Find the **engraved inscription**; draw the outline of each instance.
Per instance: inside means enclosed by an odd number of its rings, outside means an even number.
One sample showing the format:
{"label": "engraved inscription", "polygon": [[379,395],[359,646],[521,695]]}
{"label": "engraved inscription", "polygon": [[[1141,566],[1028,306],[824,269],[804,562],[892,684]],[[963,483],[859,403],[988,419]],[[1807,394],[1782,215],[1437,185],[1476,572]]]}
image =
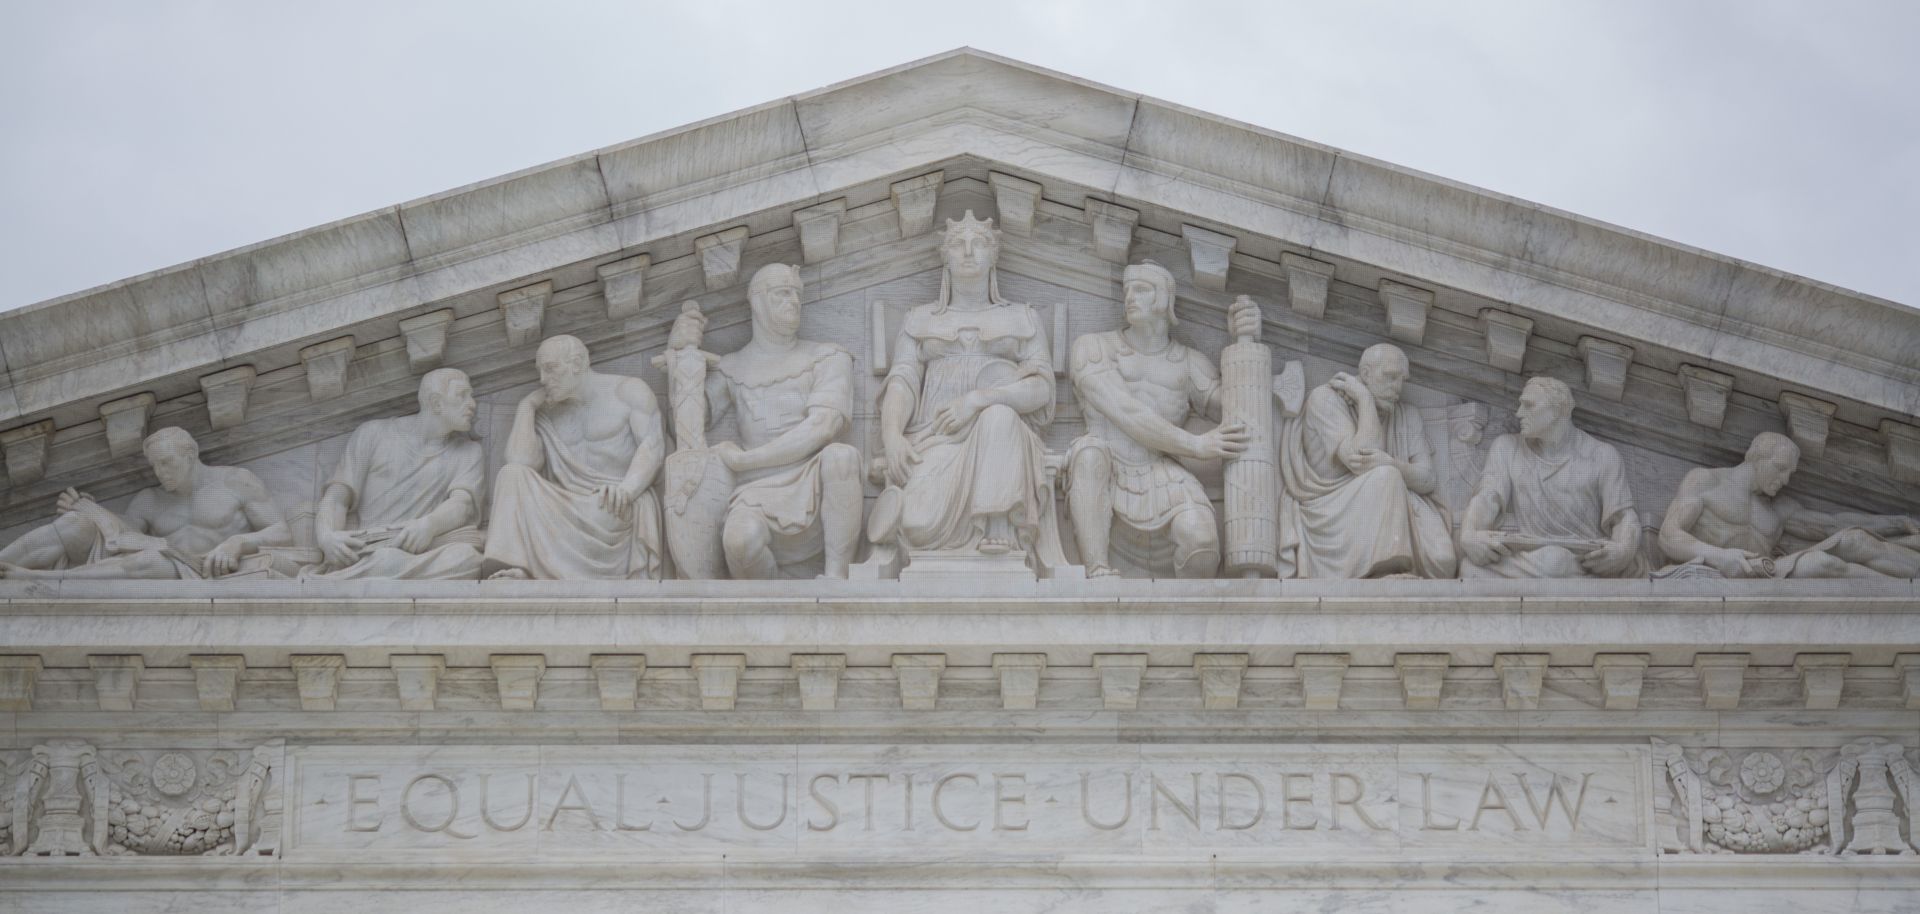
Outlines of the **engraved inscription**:
{"label": "engraved inscription", "polygon": [[449,848],[517,854],[600,852],[701,853],[727,848],[877,854],[1043,848],[1117,853],[1178,854],[1200,849],[1293,849],[1331,853],[1394,853],[1416,845],[1454,850],[1640,848],[1646,841],[1645,747],[1351,746],[1156,746],[1146,747],[588,747],[300,748],[293,852],[434,851]]}

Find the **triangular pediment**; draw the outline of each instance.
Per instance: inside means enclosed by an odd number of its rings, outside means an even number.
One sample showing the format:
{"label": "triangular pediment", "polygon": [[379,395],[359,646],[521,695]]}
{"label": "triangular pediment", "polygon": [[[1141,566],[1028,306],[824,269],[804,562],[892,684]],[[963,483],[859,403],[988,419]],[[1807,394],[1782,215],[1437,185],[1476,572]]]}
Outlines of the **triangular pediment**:
{"label": "triangular pediment", "polygon": [[[1640,452],[1650,479],[1690,464],[1731,462],[1755,432],[1787,429],[1825,445],[1796,478],[1796,488],[1835,504],[1912,511],[1913,415],[1920,410],[1920,315],[1912,309],[968,49],[0,315],[0,432],[10,476],[0,499],[0,530],[45,517],[57,492],[74,485],[113,499],[151,481],[125,429],[179,425],[194,433],[215,463],[263,463],[318,450],[363,420],[409,409],[428,345],[444,330],[442,363],[467,370],[481,393],[499,396],[533,379],[532,339],[563,331],[583,338],[599,360],[656,379],[647,363],[682,302],[697,298],[713,317],[714,344],[725,351],[745,332],[746,277],[765,262],[804,263],[810,308],[805,334],[846,344],[871,377],[875,314],[924,300],[938,281],[934,226],[969,209],[1008,228],[1001,269],[1071,335],[1113,327],[1120,265],[1152,257],[1179,278],[1183,335],[1212,355],[1229,301],[1243,293],[1262,303],[1280,357],[1347,365],[1369,343],[1400,338],[1419,384],[1445,402],[1484,404],[1496,430],[1527,375],[1554,374],[1576,388],[1583,428]],[[518,322],[539,311],[535,333]]]}

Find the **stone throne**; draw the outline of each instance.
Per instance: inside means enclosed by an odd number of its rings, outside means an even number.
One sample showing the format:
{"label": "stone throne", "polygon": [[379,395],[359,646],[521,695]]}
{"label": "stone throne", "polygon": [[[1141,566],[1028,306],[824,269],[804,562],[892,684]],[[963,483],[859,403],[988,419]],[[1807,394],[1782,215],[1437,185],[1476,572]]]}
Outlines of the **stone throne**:
{"label": "stone throne", "polygon": [[[1016,579],[1085,580],[1084,568],[1068,559],[1061,535],[1061,496],[1059,478],[1066,459],[1065,451],[1048,448],[1045,458],[1048,509],[1041,514],[1039,534],[1030,555],[1019,552],[1000,557],[960,558],[935,554],[915,555],[900,542],[871,544],[867,559],[852,566],[849,578],[857,580],[882,580],[947,574],[988,575]],[[876,299],[869,307],[869,368],[875,377],[884,379],[892,364],[893,339],[907,311]],[[1064,378],[1067,316],[1064,304],[1034,306],[1047,311],[1055,378]],[[868,462],[868,481],[877,488],[886,485],[885,459],[874,455]],[[866,453],[878,455],[877,429],[869,427],[871,442]],[[907,570],[917,561],[920,566],[918,571]]]}

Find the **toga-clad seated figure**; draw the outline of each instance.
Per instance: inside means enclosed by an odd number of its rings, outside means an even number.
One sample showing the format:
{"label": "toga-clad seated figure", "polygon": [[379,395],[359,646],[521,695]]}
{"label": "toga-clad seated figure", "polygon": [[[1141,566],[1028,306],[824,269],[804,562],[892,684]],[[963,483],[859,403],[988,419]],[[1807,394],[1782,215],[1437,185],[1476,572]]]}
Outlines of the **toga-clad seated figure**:
{"label": "toga-clad seated figure", "polygon": [[[1519,435],[1502,435],[1494,441],[1475,492],[1464,513],[1460,533],[1461,577],[1549,578],[1642,576],[1648,571],[1640,548],[1641,530],[1622,459],[1615,448],[1578,429],[1570,422],[1575,400],[1569,386],[1556,378],[1536,377],[1528,381],[1518,402]],[[1510,519],[1513,533],[1494,529],[1502,515]]]}
{"label": "toga-clad seated figure", "polygon": [[1436,484],[1433,455],[1418,411],[1399,402],[1408,371],[1408,359],[1398,347],[1383,343],[1364,350],[1355,376],[1342,372],[1307,394],[1299,416],[1282,423],[1278,438],[1282,485],[1280,525],[1280,576],[1306,578],[1369,578],[1400,575],[1445,579],[1455,577],[1457,564],[1448,514],[1433,498]]}
{"label": "toga-clad seated figure", "polygon": [[1818,512],[1781,493],[1797,466],[1800,448],[1788,437],[1768,431],[1754,437],[1741,465],[1732,468],[1695,468],[1684,477],[1663,521],[1658,542],[1669,559],[1680,564],[1662,570],[1662,575],[1684,574],[1696,570],[1728,578],[1920,577],[1920,524],[1910,517]]}
{"label": "toga-clad seated figure", "polygon": [[897,534],[909,550],[995,555],[1033,549],[1051,505],[1039,430],[1053,421],[1056,386],[1044,324],[1033,307],[1001,299],[995,269],[1000,240],[990,221],[975,220],[970,210],[961,221],[949,220],[941,249],[945,268],[939,300],[909,311],[894,343],[892,367],[883,383],[880,423],[888,486],[874,506],[868,533],[875,543],[892,543]]}
{"label": "toga-clad seated figure", "polygon": [[458,369],[440,368],[426,374],[419,385],[419,412],[412,416],[377,419],[362,424],[352,434],[315,511],[316,538],[325,562],[302,571],[302,577],[341,579],[463,580],[479,577],[484,541],[477,524],[485,478],[485,456],[482,444],[468,435],[477,409],[468,377]]}
{"label": "toga-clad seated figure", "polygon": [[[834,441],[852,422],[853,361],[848,351],[834,344],[800,339],[802,281],[798,267],[774,263],[759,269],[748,284],[753,336],[743,349],[718,358],[705,378],[706,422],[715,423],[731,411],[737,414],[739,443],[721,442],[713,447],[735,476],[736,485],[728,501],[721,537],[728,571],[735,580],[823,574],[845,579],[859,539],[863,500],[861,456],[853,446]],[[686,346],[698,347],[707,319],[696,309],[677,317],[673,337]]]}
{"label": "toga-clad seated figure", "polygon": [[649,489],[665,455],[660,416],[652,390],[640,379],[592,372],[586,347],[577,337],[560,335],[541,342],[535,357],[541,384],[519,404],[494,488],[485,555],[489,567],[503,566],[493,577],[552,579],[661,578],[662,540],[657,500]]}
{"label": "toga-clad seated figure", "polygon": [[143,450],[160,484],[135,494],[123,516],[112,513],[87,496],[69,488],[57,501],[59,516],[52,522],[28,532],[0,551],[0,578],[49,579],[193,579],[221,577],[239,570],[241,558],[263,547],[291,545],[292,538],[281,512],[260,480],[245,468],[206,465],[200,461],[198,445],[187,432],[174,426],[155,431],[143,441]]}
{"label": "toga-clad seated figure", "polygon": [[[1170,338],[1174,322],[1174,277],[1162,267],[1149,261],[1123,270],[1124,329],[1083,335],[1074,341],[1070,361],[1073,387],[1085,410],[1088,433],[1074,440],[1068,451],[1066,485],[1071,518],[1089,578],[1118,574],[1113,555],[1154,576],[1212,577],[1221,557],[1215,511],[1198,479],[1174,458],[1205,460],[1235,457],[1246,450],[1248,433],[1241,423],[1225,424],[1198,435],[1182,428],[1191,414],[1220,417],[1220,375],[1205,355]],[[1237,302],[1229,319],[1237,328],[1249,320],[1257,334],[1260,317],[1257,306]]]}

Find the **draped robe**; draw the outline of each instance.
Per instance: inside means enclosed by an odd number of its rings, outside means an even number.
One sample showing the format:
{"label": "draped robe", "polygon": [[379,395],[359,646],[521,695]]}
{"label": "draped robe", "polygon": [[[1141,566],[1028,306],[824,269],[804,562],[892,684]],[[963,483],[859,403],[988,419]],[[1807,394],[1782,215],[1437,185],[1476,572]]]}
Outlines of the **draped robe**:
{"label": "draped robe", "polygon": [[[350,493],[350,534],[364,543],[354,564],[329,572],[317,566],[303,572],[303,577],[354,579],[458,580],[476,578],[481,570],[483,538],[476,523],[482,512],[485,455],[481,443],[462,436],[423,443],[403,429],[404,419],[375,419],[356,428],[326,488],[343,485]],[[416,555],[390,544],[403,526],[434,511],[456,491],[466,491],[472,500],[475,521],[439,535]]]}
{"label": "draped robe", "polygon": [[[1361,578],[1406,573],[1426,578],[1453,578],[1458,571],[1447,510],[1431,497],[1410,491],[1402,474],[1394,467],[1378,467],[1357,475],[1341,463],[1334,450],[1358,428],[1353,406],[1329,384],[1310,391],[1299,417],[1283,421],[1279,435],[1282,492],[1280,518],[1280,577],[1321,578]],[[1419,453],[1431,467],[1432,453],[1417,409],[1403,403],[1381,418],[1384,451],[1404,460]]]}
{"label": "draped robe", "polygon": [[[1635,507],[1622,460],[1615,448],[1576,428],[1572,430],[1571,446],[1559,460],[1550,459],[1528,446],[1520,435],[1502,435],[1492,444],[1476,494],[1489,492],[1498,496],[1503,514],[1522,535],[1547,538],[1606,541],[1618,515]],[[1574,553],[1556,545],[1527,550],[1513,549],[1510,555],[1485,567],[1462,559],[1462,577],[1542,578],[1587,576]],[[1644,556],[1639,556],[1620,577],[1637,577],[1647,572]]]}
{"label": "draped robe", "polygon": [[502,467],[497,477],[485,553],[487,560],[525,570],[536,579],[612,579],[661,577],[663,548],[658,500],[650,486],[634,499],[628,510],[617,514],[605,510],[595,489],[622,484],[640,442],[624,428],[614,441],[572,442],[563,439],[545,413],[536,410],[534,430],[546,456],[543,472],[515,463]]}
{"label": "draped robe", "polygon": [[973,391],[1011,384],[1027,378],[1042,378],[1051,390],[1054,380],[1047,339],[1038,315],[1029,305],[1004,303],[973,311],[925,305],[909,313],[895,343],[893,362],[882,391],[904,386],[916,404],[904,433],[921,457],[904,487],[900,532],[912,550],[962,551],[976,548],[990,516],[1007,516],[1024,548],[1038,540],[1043,512],[1054,509],[1047,492],[1044,450],[1037,430],[1051,423],[1055,409],[1051,396],[1044,407],[1022,415],[998,404],[981,411],[971,423],[952,434],[938,433],[931,425],[938,408]]}

